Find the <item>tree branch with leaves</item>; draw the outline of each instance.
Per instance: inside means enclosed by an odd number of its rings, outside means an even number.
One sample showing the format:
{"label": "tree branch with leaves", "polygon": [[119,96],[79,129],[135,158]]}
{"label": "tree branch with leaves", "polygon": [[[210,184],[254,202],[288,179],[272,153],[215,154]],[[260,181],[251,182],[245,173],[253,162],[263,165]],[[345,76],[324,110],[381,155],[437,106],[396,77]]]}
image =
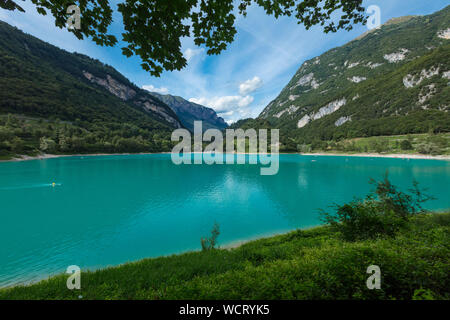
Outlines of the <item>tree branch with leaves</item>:
{"label": "tree branch with leaves", "polygon": [[[181,38],[186,37],[193,37],[195,45],[206,47],[208,55],[217,55],[227,48],[227,45],[233,42],[237,32],[235,23],[237,14],[246,17],[249,6],[253,4],[262,7],[267,14],[277,18],[285,16],[295,17],[298,23],[304,25],[308,29],[316,25],[322,26],[325,33],[352,29],[354,24],[366,24],[367,17],[361,0],[169,0],[126,0],[117,4],[117,11],[121,13],[125,31],[122,35],[122,41],[126,43],[122,50],[123,54],[128,57],[135,55],[140,57],[142,61],[141,67],[155,76],[160,76],[163,71],[181,70],[188,64],[181,50]],[[30,0],[36,7],[37,12],[43,15],[50,14],[55,18],[55,25],[63,29],[71,15],[66,9],[71,5],[76,5],[80,8],[81,18],[81,29],[69,29],[79,40],[89,36],[99,46],[116,46],[118,41],[115,35],[110,34],[108,30],[112,22],[113,6],[106,0],[95,1],[91,0]],[[0,0],[0,9],[25,11],[15,0]],[[333,20],[333,13],[341,16]]]}

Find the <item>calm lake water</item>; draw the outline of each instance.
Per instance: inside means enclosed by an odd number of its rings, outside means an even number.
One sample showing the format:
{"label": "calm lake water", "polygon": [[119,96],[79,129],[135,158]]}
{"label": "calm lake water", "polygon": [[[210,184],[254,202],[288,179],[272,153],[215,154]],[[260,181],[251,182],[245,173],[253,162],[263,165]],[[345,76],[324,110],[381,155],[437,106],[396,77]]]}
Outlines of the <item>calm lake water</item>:
{"label": "calm lake water", "polygon": [[318,209],[351,200],[355,196],[363,196],[373,188],[368,183],[370,177],[381,178],[387,169],[394,184],[406,191],[414,178],[438,199],[427,204],[427,208],[441,210],[450,208],[449,186],[450,182],[450,161],[375,158],[281,155],[279,173],[274,176],[261,176],[259,165],[174,165],[167,154],[150,155],[74,157],[18,162],[0,163],[0,287],[38,280],[65,271],[69,265],[77,265],[84,269],[93,269],[140,259],[199,249],[201,237],[209,234],[214,222],[220,223],[220,245],[319,224]]}

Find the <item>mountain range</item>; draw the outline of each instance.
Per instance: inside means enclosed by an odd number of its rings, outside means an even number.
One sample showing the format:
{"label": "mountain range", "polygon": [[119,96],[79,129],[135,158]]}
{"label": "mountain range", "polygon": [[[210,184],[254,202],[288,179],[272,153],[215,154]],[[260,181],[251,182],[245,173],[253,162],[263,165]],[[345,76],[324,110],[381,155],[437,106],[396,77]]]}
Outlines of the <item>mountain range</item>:
{"label": "mountain range", "polygon": [[156,97],[170,107],[176,114],[179,118],[183,125],[189,130],[193,131],[194,125],[194,121],[202,121],[203,130],[212,129],[217,129],[222,130],[228,127],[227,123],[225,122],[223,118],[217,116],[216,112],[211,108],[206,107],[189,101],[181,97],[167,94],[165,95],[157,93],[152,92],[151,94]]}
{"label": "mountain range", "polygon": [[[449,104],[450,98],[450,6],[429,16],[410,16],[393,19],[379,28],[367,32],[350,42],[305,62],[277,97],[271,101],[256,119],[245,119],[233,124],[231,128],[277,128],[281,130],[281,150],[297,151],[299,145],[316,141],[336,141],[348,138],[428,132],[450,132]],[[212,109],[191,102],[180,97],[149,92],[138,87],[112,67],[81,54],[67,52],[24,33],[0,20],[0,155],[46,152],[62,153],[81,152],[137,152],[170,151],[173,144],[170,140],[171,131],[184,127],[192,131],[194,120],[202,120],[204,129],[214,128],[222,130],[228,126]],[[7,113],[16,116],[13,120]]]}

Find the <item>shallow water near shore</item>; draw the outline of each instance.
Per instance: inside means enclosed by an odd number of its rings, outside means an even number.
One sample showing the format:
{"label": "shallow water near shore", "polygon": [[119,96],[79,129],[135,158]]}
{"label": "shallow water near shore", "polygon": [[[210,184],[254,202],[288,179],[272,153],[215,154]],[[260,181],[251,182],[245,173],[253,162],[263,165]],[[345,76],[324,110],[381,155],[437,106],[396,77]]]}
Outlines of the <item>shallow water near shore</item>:
{"label": "shallow water near shore", "polygon": [[84,269],[92,269],[115,265],[148,257],[153,257],[200,249],[200,237],[208,236],[215,221],[220,224],[219,244],[223,246],[245,240],[320,224],[318,209],[326,209],[332,204],[350,201],[356,196],[362,197],[372,189],[368,182],[371,177],[380,179],[388,169],[391,181],[406,191],[415,179],[438,199],[427,203],[426,208],[434,210],[450,209],[448,190],[450,183],[450,162],[437,160],[319,156],[281,155],[279,173],[273,176],[260,176],[260,165],[174,165],[169,154],[68,157],[29,161],[0,163],[0,287],[36,281],[66,270],[69,265],[77,265]]}

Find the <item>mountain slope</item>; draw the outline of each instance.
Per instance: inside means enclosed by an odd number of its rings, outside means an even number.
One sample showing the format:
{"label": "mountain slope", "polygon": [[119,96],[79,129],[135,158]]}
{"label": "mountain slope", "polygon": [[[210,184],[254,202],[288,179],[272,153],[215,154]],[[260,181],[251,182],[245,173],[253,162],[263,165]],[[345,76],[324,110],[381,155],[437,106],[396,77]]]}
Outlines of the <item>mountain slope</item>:
{"label": "mountain slope", "polygon": [[448,85],[450,77],[450,6],[432,15],[420,17],[409,17],[394,19],[380,28],[365,34],[345,45],[331,50],[318,57],[305,62],[277,98],[264,109],[258,118],[268,120],[273,127],[280,128],[283,135],[298,143],[310,142],[314,139],[326,140],[366,136],[426,132],[430,130],[441,131],[450,131],[450,117],[448,112],[450,103],[450,90]]}
{"label": "mountain slope", "polygon": [[[144,112],[151,118],[173,127],[179,127],[180,123],[173,111],[144,90],[140,89],[111,67],[81,54],[72,54],[32,37],[5,23],[0,21],[1,63],[2,98],[1,111],[32,113],[43,115],[52,114],[62,118],[75,117],[92,117],[91,111],[109,113],[118,111],[121,116],[134,114],[134,110],[126,110],[131,108]],[[15,94],[19,91],[22,98],[19,104]],[[106,103],[99,103],[103,98]]]}
{"label": "mountain slope", "polygon": [[[183,126],[176,114],[165,104],[144,90],[137,87],[113,68],[84,55],[67,52],[24,33],[6,23],[0,21],[0,114],[14,114],[53,121],[58,119],[71,125],[80,132],[78,136],[68,130],[66,141],[70,141],[64,152],[83,152],[103,151],[111,152],[168,150],[171,130]],[[75,138],[85,138],[89,133],[92,137],[82,143],[90,146],[80,150],[71,145]],[[137,141],[129,141],[119,148],[119,139],[133,139]],[[0,148],[12,151],[11,143],[4,143]],[[24,140],[28,139],[25,133],[19,133],[18,138]],[[32,139],[34,144],[42,137],[37,134]],[[134,145],[141,144],[140,148],[126,147],[127,144]],[[56,147],[52,152],[63,152]],[[58,137],[51,138],[58,144]],[[32,123],[35,129],[39,125]],[[160,146],[163,140],[165,147]],[[52,133],[44,132],[47,136]]]}
{"label": "mountain slope", "polygon": [[181,121],[184,126],[188,129],[192,131],[194,127],[194,121],[202,121],[203,130],[211,129],[209,128],[223,130],[228,126],[223,118],[217,116],[216,112],[212,109],[186,100],[181,97],[177,96],[168,95],[164,95],[152,92],[151,94],[169,106],[177,115]]}

